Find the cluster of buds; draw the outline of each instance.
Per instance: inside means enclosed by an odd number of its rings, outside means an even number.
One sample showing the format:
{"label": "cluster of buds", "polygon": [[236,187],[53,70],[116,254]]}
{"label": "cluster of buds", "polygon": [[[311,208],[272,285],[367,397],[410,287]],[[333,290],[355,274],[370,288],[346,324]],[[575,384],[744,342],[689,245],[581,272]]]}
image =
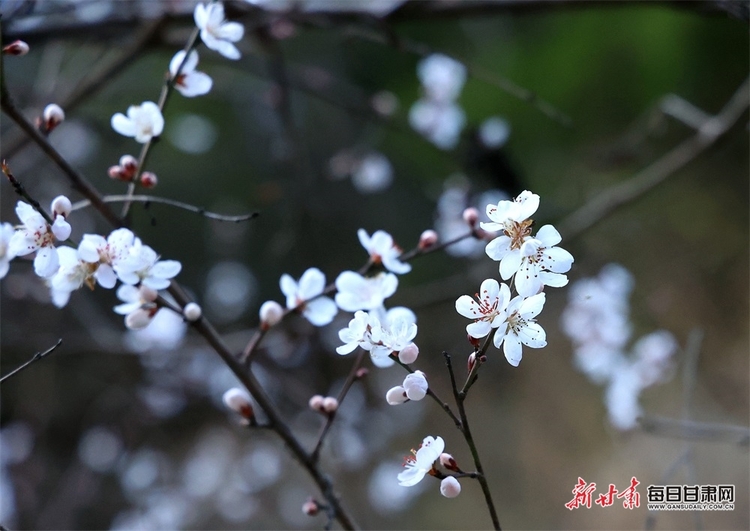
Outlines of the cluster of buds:
{"label": "cluster of buds", "polygon": [[142,186],[147,189],[152,189],[157,185],[158,181],[157,176],[153,172],[147,171],[142,172],[136,180],[139,167],[138,160],[131,155],[126,154],[121,157],[118,165],[109,166],[108,173],[109,177],[113,179],[125,182],[132,182],[136,181]]}
{"label": "cluster of buds", "polygon": [[312,410],[329,416],[334,414],[339,407],[339,403],[337,399],[333,397],[324,397],[321,395],[315,395],[309,399],[309,406]]}
{"label": "cluster of buds", "polygon": [[387,402],[391,405],[398,405],[410,400],[417,401],[422,399],[426,396],[429,387],[425,375],[422,371],[418,370],[407,375],[403,381],[402,385],[393,387],[387,392],[386,397]]}

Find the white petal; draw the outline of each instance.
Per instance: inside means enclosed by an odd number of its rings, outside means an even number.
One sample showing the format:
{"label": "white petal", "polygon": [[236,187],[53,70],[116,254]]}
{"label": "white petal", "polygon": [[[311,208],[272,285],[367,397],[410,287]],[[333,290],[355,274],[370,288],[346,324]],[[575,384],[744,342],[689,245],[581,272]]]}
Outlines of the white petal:
{"label": "white petal", "polygon": [[181,264],[179,261],[171,260],[167,260],[163,261],[159,261],[152,267],[150,272],[152,276],[163,279],[170,279],[177,275],[181,270]]}
{"label": "white petal", "polygon": [[65,241],[69,238],[72,231],[70,224],[66,221],[64,217],[57,215],[51,229],[56,238],[61,241]]}
{"label": "white petal", "polygon": [[571,267],[574,260],[573,256],[567,251],[559,247],[552,247],[546,249],[544,253],[544,264],[546,268],[555,273],[564,273],[570,270]]}
{"label": "white petal", "polygon": [[165,289],[170,286],[170,281],[166,279],[157,278],[153,277],[146,277],[148,278],[142,279],[141,283],[146,286],[155,290],[160,290]]}
{"label": "white petal", "polygon": [[558,273],[555,273],[543,271],[539,275],[541,282],[545,285],[552,287],[562,287],[568,284],[568,279],[566,275]]}
{"label": "white petal", "polygon": [[240,58],[241,54],[237,48],[231,43],[227,41],[223,40],[216,40],[214,43],[214,49],[222,55],[227,58],[232,60],[236,60]]}
{"label": "white petal", "polygon": [[543,286],[539,276],[538,266],[526,260],[521,265],[515,277],[515,284],[518,294],[525,297],[529,297],[538,294]]}
{"label": "white petal", "polygon": [[519,308],[519,314],[527,319],[536,317],[542,310],[546,300],[546,296],[545,293],[540,293],[524,299]]}
{"label": "white petal", "polygon": [[213,82],[211,77],[202,72],[192,72],[183,78],[181,83],[174,86],[184,97],[193,97],[203,95],[207,93],[211,90]]}
{"label": "white petal", "polygon": [[485,251],[488,257],[494,260],[501,260],[511,251],[510,246],[511,242],[511,238],[505,235],[502,235],[495,238],[488,243],[485,248]]}
{"label": "white petal", "polygon": [[334,302],[334,301],[327,297],[320,297],[307,303],[303,312],[303,314],[314,326],[323,326],[329,324],[333,319],[338,311],[338,308]]}
{"label": "white petal", "polygon": [[111,117],[111,125],[114,130],[120,134],[125,136],[132,137],[136,136],[136,126],[134,122],[121,113],[117,113]]}
{"label": "white petal", "polygon": [[531,323],[519,331],[519,339],[523,344],[533,348],[542,348],[546,346],[546,334],[543,328],[538,323]]}
{"label": "white petal", "polygon": [[307,300],[316,296],[322,293],[325,287],[325,276],[318,268],[310,268],[304,272],[299,282],[298,295],[304,299]]}
{"label": "white petal", "polygon": [[509,334],[504,338],[503,351],[507,360],[512,366],[517,367],[522,359],[522,350],[521,343],[517,337],[513,334]]}
{"label": "white petal", "polygon": [[[198,52],[192,49],[180,72],[183,75],[188,75],[194,71],[198,63]],[[185,50],[180,50],[175,55],[171,61],[169,67],[170,73],[174,76],[177,71],[182,64],[185,57]]]}
{"label": "white petal", "polygon": [[354,342],[350,343],[348,343],[344,345],[342,345],[336,348],[336,352],[341,355],[346,355],[352,352],[358,347],[358,343]]}
{"label": "white petal", "polygon": [[94,275],[99,285],[106,289],[110,289],[114,287],[116,283],[117,278],[111,266],[107,264],[101,264],[97,269]]}
{"label": "white petal", "polygon": [[404,486],[407,487],[415,485],[421,481],[424,477],[426,475],[426,471],[415,467],[410,467],[398,474],[397,478],[400,486]]}
{"label": "white petal", "polygon": [[552,247],[556,245],[562,241],[562,238],[558,231],[551,225],[545,225],[540,228],[535,237],[542,242],[544,247]]}
{"label": "white petal", "polygon": [[[280,288],[282,292],[287,298],[292,297],[293,299],[296,295],[297,289],[297,284],[291,276],[287,274],[283,274],[280,279]],[[290,306],[288,305],[289,309],[295,305]]]}
{"label": "white petal", "polygon": [[199,3],[195,6],[194,15],[194,19],[196,26],[202,29],[205,28],[208,21],[208,14],[206,8],[203,4]]}
{"label": "white petal", "polygon": [[244,27],[242,24],[235,22],[227,22],[220,25],[219,31],[217,37],[228,41],[235,42],[239,41],[244,35]]}
{"label": "white petal", "polygon": [[482,314],[479,309],[479,306],[473,298],[467,295],[463,295],[456,300],[455,306],[457,313],[465,317],[475,319],[481,318]]}
{"label": "white petal", "polygon": [[521,264],[522,258],[519,250],[513,250],[504,255],[500,263],[499,270],[502,279],[507,280],[517,273]]}
{"label": "white petal", "polygon": [[523,191],[516,199],[516,204],[519,205],[517,212],[518,217],[515,221],[521,221],[526,219],[535,213],[539,206],[540,202],[540,196],[529,191]]}
{"label": "white petal", "polygon": [[492,327],[490,322],[482,320],[475,322],[470,324],[466,326],[467,333],[471,336],[475,338],[481,338],[486,336],[490,331]]}
{"label": "white petal", "polygon": [[53,276],[59,269],[59,260],[56,247],[44,247],[39,249],[34,260],[34,268],[37,275],[43,278],[48,278]]}

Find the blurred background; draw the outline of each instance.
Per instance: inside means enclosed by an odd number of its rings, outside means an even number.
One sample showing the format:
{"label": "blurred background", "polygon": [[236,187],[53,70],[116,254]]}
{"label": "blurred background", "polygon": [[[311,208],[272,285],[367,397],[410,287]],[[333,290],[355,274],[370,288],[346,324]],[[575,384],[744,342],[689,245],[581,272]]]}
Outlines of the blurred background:
{"label": "blurred background", "polygon": [[[341,271],[360,268],[368,258],[357,240],[356,229],[388,231],[405,250],[415,246],[422,231],[433,227],[446,240],[466,230],[460,213],[530,190],[542,196],[536,224],[555,223],[575,260],[568,287],[550,290],[539,323],[547,330],[548,347],[525,352],[517,369],[493,348],[466,405],[503,528],[531,529],[748,529],[748,413],[748,112],[708,148],[653,189],[569,238],[559,222],[607,188],[627,181],[694,134],[689,117],[718,113],[749,75],[748,6],[745,2],[592,3],[573,1],[422,2],[286,1],[227,2],[226,13],[246,28],[239,61],[231,61],[199,44],[200,69],[215,80],[210,94],[192,99],[173,93],[165,110],[166,127],[146,164],[160,179],[153,193],[230,215],[258,210],[259,217],[243,224],[222,223],[159,204],[133,206],[133,229],[164,258],[182,261],[180,277],[231,346],[240,352],[255,330],[259,306],[269,298],[283,303],[278,277],[318,266],[331,282]],[[2,384],[0,422],[0,523],[11,529],[224,529],[321,528],[327,520],[302,514],[301,506],[317,489],[273,434],[241,427],[221,405],[221,395],[238,381],[203,340],[165,311],[144,332],[129,332],[111,308],[119,303],[113,290],[77,290],[64,310],[57,309],[28,261],[16,259],[1,286],[1,375],[63,338],[60,349]],[[133,104],[157,100],[169,62],[193,29],[193,1],[2,1],[2,44],[21,37],[32,49],[23,57],[4,57],[4,81],[17,105],[31,121],[53,102],[65,108],[67,119],[49,137],[52,144],[105,194],[121,194],[126,187],[106,174],[125,152],[137,156],[141,145],[112,131],[109,118]],[[469,451],[453,424],[430,400],[389,407],[384,392],[404,379],[402,368],[372,369],[349,393],[323,450],[323,464],[359,525],[368,529],[479,529],[491,526],[478,484],[465,479],[460,497],[445,500],[430,477],[411,489],[396,485],[403,457],[427,435],[441,436],[463,469],[471,469]],[[630,272],[633,289],[622,298],[626,356],[637,339],[658,330],[667,330],[678,344],[658,381],[637,398],[646,415],[737,427],[686,438],[657,429],[619,429],[609,420],[607,384],[593,382],[576,361],[577,351],[560,324],[576,281],[593,277],[613,262]],[[416,260],[387,306],[408,305],[418,316],[419,367],[442,397],[451,394],[441,352],[452,353],[460,378],[471,349],[454,300],[499,273],[479,242],[471,240]],[[354,359],[336,355],[337,333],[352,316],[341,311],[332,324],[318,329],[294,315],[265,337],[255,371],[301,440],[312,447],[322,419],[306,407],[311,394],[337,395]],[[57,168],[3,114],[0,155],[43,206],[61,192],[80,199]],[[736,485],[735,511],[658,513],[648,520],[645,489],[649,484]],[[637,477],[642,507],[564,508],[579,477],[597,484],[597,496],[611,483],[621,490]],[[73,237],[110,230],[95,210],[72,213]],[[426,80],[424,59],[446,53],[466,68],[436,70],[443,81]],[[16,223],[14,191],[6,182],[1,187],[2,221]],[[435,86],[447,88],[449,95],[435,96]]]}

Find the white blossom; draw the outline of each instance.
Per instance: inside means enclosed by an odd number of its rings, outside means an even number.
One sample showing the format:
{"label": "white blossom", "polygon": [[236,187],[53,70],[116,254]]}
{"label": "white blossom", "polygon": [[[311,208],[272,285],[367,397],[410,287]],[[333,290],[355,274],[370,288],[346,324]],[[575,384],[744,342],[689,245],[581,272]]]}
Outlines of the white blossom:
{"label": "white blossom", "polygon": [[78,258],[93,265],[93,276],[99,285],[107,289],[111,289],[115,286],[117,278],[114,268],[130,257],[130,250],[136,238],[130,229],[120,228],[111,232],[105,241],[102,235],[92,234],[84,234],[78,248]]}
{"label": "white blossom", "polygon": [[130,249],[127,257],[115,264],[113,268],[119,278],[123,283],[133,285],[140,283],[155,290],[165,289],[169,286],[170,280],[181,271],[181,262],[173,260],[159,260],[159,257],[151,247],[142,244],[139,238],[135,238],[134,242]]}
{"label": "white blossom", "polygon": [[538,232],[534,238],[526,241],[521,248],[521,263],[515,276],[515,285],[518,293],[523,296],[530,296],[540,292],[544,286],[559,287],[565,286],[568,282],[567,276],[563,274],[571,269],[574,258],[568,251],[556,246],[562,239],[558,231],[551,225],[544,225]]}
{"label": "white blossom", "polygon": [[338,333],[339,338],[344,342],[344,345],[337,347],[336,352],[341,355],[345,355],[354,351],[357,347],[361,347],[365,350],[370,350],[372,345],[370,332],[373,326],[377,329],[381,328],[377,317],[371,315],[366,312],[360,310],[355,313],[354,317],[349,323],[347,328],[341,329]]}
{"label": "white blossom", "polygon": [[461,490],[461,486],[458,480],[453,476],[446,476],[441,482],[440,491],[443,496],[447,498],[455,498],[460,494]]}
{"label": "white blossom", "polygon": [[16,256],[10,252],[10,241],[14,234],[16,229],[8,222],[0,224],[0,279],[4,278],[7,274],[10,266],[10,261]]}
{"label": "white blossom", "polygon": [[447,150],[455,148],[458,143],[461,132],[466,123],[466,116],[462,108],[454,102],[441,102],[423,98],[415,102],[409,110],[408,119],[412,128],[421,134],[440,149]]}
{"label": "white blossom", "polygon": [[401,248],[396,245],[391,235],[385,231],[379,230],[369,236],[367,232],[363,229],[359,229],[357,233],[360,242],[370,256],[371,262],[375,264],[382,264],[385,268],[394,273],[401,274],[410,272],[412,268],[410,264],[401,262],[399,258],[402,253]]}
{"label": "white blossom", "polygon": [[121,113],[114,114],[111,119],[111,125],[114,130],[120,134],[125,136],[132,137],[139,143],[147,143],[154,137],[158,137],[162,133],[164,126],[164,120],[161,111],[156,103],[147,100],[140,105],[133,105],[128,107],[126,116]]}
{"label": "white blossom", "polygon": [[444,440],[440,437],[435,438],[428,436],[423,439],[422,446],[416,451],[412,450],[413,455],[406,458],[404,464],[405,470],[398,474],[399,485],[408,487],[415,485],[421,481],[425,475],[432,471],[435,462],[443,452],[445,445]]}
{"label": "white blossom", "polygon": [[43,278],[48,278],[55,274],[59,267],[59,258],[54,244],[56,239],[67,239],[70,234],[70,225],[59,215],[51,228],[42,215],[26,202],[18,201],[16,208],[16,213],[23,224],[22,228],[17,229],[10,239],[6,253],[11,257],[27,255],[36,252],[34,260],[34,269],[36,274]]}
{"label": "white blossom", "polygon": [[[175,54],[170,63],[169,68],[170,72],[174,79],[174,83],[175,89],[179,91],[184,97],[192,97],[206,94],[211,90],[213,82],[210,76],[202,72],[196,70],[199,59],[198,52],[192,49],[185,60],[185,51],[181,50]],[[182,66],[179,75],[176,74],[181,64]]]}
{"label": "white blossom", "polygon": [[121,315],[125,315],[125,323],[126,327],[132,330],[139,330],[148,326],[158,310],[158,308],[154,301],[156,300],[158,295],[156,291],[146,286],[137,287],[129,284],[123,284],[117,290],[116,295],[124,303],[114,307],[114,311]]}
{"label": "white blossom", "polygon": [[431,100],[443,102],[455,100],[461,92],[467,76],[466,67],[461,63],[443,54],[435,53],[421,60],[417,66],[417,75],[421,82],[427,95]]}
{"label": "white blossom", "polygon": [[280,284],[281,290],[286,297],[286,304],[288,309],[300,311],[307,320],[316,326],[323,326],[330,323],[338,311],[335,303],[330,298],[321,296],[325,287],[325,276],[318,268],[310,268],[303,273],[298,283],[288,274],[281,275]]}
{"label": "white blossom", "polygon": [[455,304],[456,310],[460,315],[475,320],[466,327],[467,333],[474,338],[481,338],[487,336],[492,328],[497,328],[506,320],[506,312],[510,299],[510,290],[506,284],[501,284],[493,279],[487,279],[480,285],[480,292],[476,294],[474,298],[464,295],[458,298]]}
{"label": "white blossom", "polygon": [[233,43],[241,40],[244,34],[244,27],[236,22],[225,22],[224,5],[220,2],[206,4],[197,3],[194,12],[194,20],[200,31],[200,35],[203,42],[207,47],[218,52],[228,59],[237,60],[242,56]]}
{"label": "white blossom", "polygon": [[522,263],[522,246],[530,238],[532,220],[528,219],[537,209],[539,205],[539,196],[528,191],[524,191],[513,201],[501,201],[496,205],[489,204],[486,211],[488,218],[492,221],[479,223],[482,229],[492,232],[502,231],[503,234],[489,242],[485,249],[486,254],[493,260],[500,261],[499,269],[502,279],[507,280],[517,272]]}
{"label": "white blossom", "polygon": [[507,315],[504,325],[499,328],[494,338],[494,344],[496,348],[500,348],[500,344],[503,343],[503,351],[508,362],[514,366],[518,366],[522,357],[522,344],[534,348],[543,348],[546,344],[546,334],[542,327],[533,320],[542,311],[545,301],[545,294],[541,293],[527,298],[518,296],[511,300],[507,309]]}
{"label": "white blossom", "polygon": [[69,300],[71,293],[81,287],[85,282],[89,282],[92,277],[92,270],[86,262],[79,260],[77,251],[71,247],[63,246],[57,249],[59,264],[59,268],[55,274],[49,279],[52,301],[56,307],[61,308],[65,306]]}
{"label": "white blossom", "polygon": [[344,271],[336,278],[335,285],[338,291],[335,297],[335,301],[339,308],[345,311],[355,312],[359,310],[372,310],[383,306],[384,300],[394,294],[398,285],[398,278],[393,273],[381,273],[373,277],[364,277],[358,273],[351,271]]}

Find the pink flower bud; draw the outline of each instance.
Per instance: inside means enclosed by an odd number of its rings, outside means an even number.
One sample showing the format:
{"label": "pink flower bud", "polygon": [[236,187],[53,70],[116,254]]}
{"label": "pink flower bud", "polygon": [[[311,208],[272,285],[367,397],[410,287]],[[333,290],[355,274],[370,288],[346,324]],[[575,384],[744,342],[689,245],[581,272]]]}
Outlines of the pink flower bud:
{"label": "pink flower bud", "polygon": [[361,367],[356,371],[355,376],[358,379],[362,379],[366,377],[369,373],[369,369],[365,367]]}
{"label": "pink flower bud", "polygon": [[131,330],[139,330],[147,327],[150,323],[157,309],[156,307],[152,308],[140,308],[126,315],[125,320],[125,326]]}
{"label": "pink flower bud", "polygon": [[144,171],[140,176],[140,185],[147,189],[152,189],[157,185],[158,181],[157,177],[155,173],[148,171]]}
{"label": "pink flower bud", "polygon": [[314,516],[318,514],[319,510],[319,505],[314,499],[310,498],[303,504],[302,509],[303,513],[309,516]]}
{"label": "pink flower bud", "polygon": [[398,360],[407,365],[415,362],[419,354],[419,349],[416,344],[412,342],[403,348],[398,354]]}
{"label": "pink flower bud", "polygon": [[422,232],[420,237],[418,245],[419,249],[423,250],[427,249],[431,247],[437,243],[439,238],[437,232],[433,230],[429,229]]}
{"label": "pink flower bud", "polygon": [[278,323],[282,318],[284,314],[284,311],[280,304],[275,301],[266,301],[260,308],[259,312],[261,323],[261,327],[263,330],[267,330]]}
{"label": "pink flower bud", "polygon": [[443,496],[447,498],[455,498],[460,494],[461,490],[461,486],[457,479],[453,476],[449,476],[441,480],[440,491]]}
{"label": "pink flower bud", "polygon": [[473,228],[477,224],[479,217],[479,213],[477,209],[473,207],[469,207],[464,210],[462,214],[463,219],[469,226]]}
{"label": "pink flower bud", "polygon": [[192,322],[198,321],[201,317],[202,311],[201,307],[196,303],[190,301],[183,309],[183,315],[187,321]]}
{"label": "pink flower bud", "polygon": [[329,414],[333,413],[339,408],[339,403],[337,399],[333,397],[327,397],[323,399],[322,407],[324,411]]}
{"label": "pink flower bud", "polygon": [[445,468],[449,470],[455,471],[459,471],[458,465],[452,455],[447,453],[442,453],[439,458],[441,465]]}
{"label": "pink flower bud", "polygon": [[315,395],[309,399],[309,406],[312,410],[320,412],[324,411],[323,404],[325,398],[321,395]]}
{"label": "pink flower bud", "polygon": [[251,397],[246,390],[234,387],[226,391],[223,396],[223,402],[228,408],[238,413],[247,420],[253,418],[254,414]]}
{"label": "pink flower bud", "polygon": [[53,103],[46,106],[42,115],[42,130],[48,133],[65,120],[65,114],[62,108],[58,105]]}
{"label": "pink flower bud", "polygon": [[122,168],[118,165],[108,167],[108,174],[111,179],[119,180],[128,182],[132,179],[124,173]]}
{"label": "pink flower bud", "polygon": [[156,301],[158,295],[157,291],[142,284],[139,288],[139,296],[143,301],[152,302]]}
{"label": "pink flower bud", "polygon": [[133,178],[138,168],[138,160],[134,156],[127,154],[121,156],[119,161],[119,165],[124,176],[129,180]]}
{"label": "pink flower bud", "polygon": [[386,394],[386,401],[391,405],[398,405],[404,403],[408,400],[404,388],[401,386],[397,386],[390,389]]}
{"label": "pink flower bud", "polygon": [[70,200],[65,196],[61,195],[52,200],[50,209],[52,212],[52,217],[61,216],[65,218],[69,215],[72,209],[72,205]]}
{"label": "pink flower bud", "polygon": [[21,40],[16,40],[2,48],[2,53],[6,55],[19,56],[25,55],[30,51],[29,45],[25,42]]}

